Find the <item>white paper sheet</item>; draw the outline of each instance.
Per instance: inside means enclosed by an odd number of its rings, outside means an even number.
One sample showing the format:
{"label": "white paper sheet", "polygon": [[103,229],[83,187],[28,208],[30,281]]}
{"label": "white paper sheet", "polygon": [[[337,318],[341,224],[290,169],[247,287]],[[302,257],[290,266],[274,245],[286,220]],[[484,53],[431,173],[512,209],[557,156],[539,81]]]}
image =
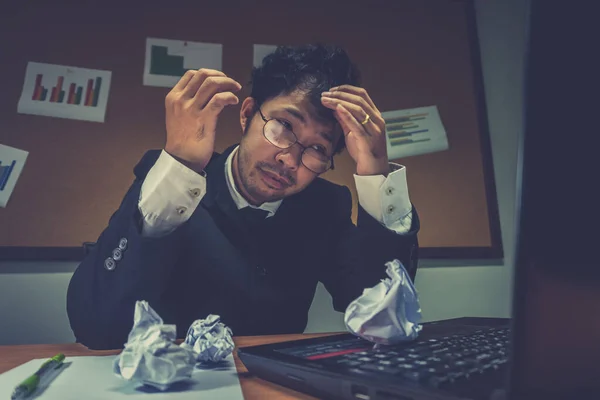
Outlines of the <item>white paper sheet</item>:
{"label": "white paper sheet", "polygon": [[175,40],[154,38],[146,38],[146,44],[145,63],[144,67],[143,84],[147,86],[172,87],[177,83],[187,69],[196,70],[202,68],[222,70],[222,44],[217,44]]}
{"label": "white paper sheet", "polygon": [[[203,369],[196,367],[189,382],[180,382],[164,392],[147,387],[137,388],[129,382],[122,379],[115,375],[112,370],[112,364],[115,356],[83,357],[66,357],[63,369],[39,394],[31,398],[38,398],[42,400],[104,400],[108,399],[115,400],[123,399],[134,400],[138,399],[167,400],[205,399],[244,400],[235,366],[233,356],[229,355],[223,362],[211,368]],[[46,359],[37,359],[21,365],[0,375],[0,399],[9,399],[15,387],[24,379],[36,371]]]}
{"label": "white paper sheet", "polygon": [[10,197],[24,167],[28,155],[27,151],[22,150],[0,144],[0,207],[6,207]]}
{"label": "white paper sheet", "polygon": [[275,45],[254,44],[253,49],[253,66],[258,67],[260,66],[264,57],[269,54],[275,51],[278,46]]}
{"label": "white paper sheet", "polygon": [[18,112],[20,113],[98,122],[104,122],[111,80],[111,71],[81,68],[77,67],[33,62],[29,62],[27,66],[23,88],[18,104]]}
{"label": "white paper sheet", "polygon": [[430,106],[410,109],[381,112],[386,124],[386,134],[388,158],[392,160],[411,156],[440,151],[447,150],[449,146],[446,132],[443,125],[438,111],[437,106]]}

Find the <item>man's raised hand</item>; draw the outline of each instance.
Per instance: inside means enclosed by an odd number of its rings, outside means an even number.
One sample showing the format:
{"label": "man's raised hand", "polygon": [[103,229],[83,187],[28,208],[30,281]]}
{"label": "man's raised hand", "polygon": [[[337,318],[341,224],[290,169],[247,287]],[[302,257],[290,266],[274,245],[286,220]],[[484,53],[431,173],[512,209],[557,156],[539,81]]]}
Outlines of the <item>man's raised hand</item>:
{"label": "man's raised hand", "polygon": [[166,128],[167,134],[165,151],[190,168],[198,172],[203,170],[211,158],[214,148],[217,120],[219,115],[225,106],[239,103],[239,98],[233,93],[241,90],[241,85],[220,71],[208,69],[188,70],[167,95],[165,100],[166,116]]}

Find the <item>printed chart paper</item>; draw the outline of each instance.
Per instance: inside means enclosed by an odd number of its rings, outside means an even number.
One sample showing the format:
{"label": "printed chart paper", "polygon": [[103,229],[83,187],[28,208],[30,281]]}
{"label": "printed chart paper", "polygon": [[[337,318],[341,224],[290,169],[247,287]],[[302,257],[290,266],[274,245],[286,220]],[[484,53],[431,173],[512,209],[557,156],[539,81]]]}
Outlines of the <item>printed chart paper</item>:
{"label": "printed chart paper", "polygon": [[449,146],[446,132],[443,125],[436,105],[410,109],[381,112],[386,124],[386,135],[388,158],[392,160],[405,157],[446,150],[450,147]]}
{"label": "printed chart paper", "polygon": [[22,171],[29,152],[18,149],[0,144],[0,207],[6,207],[10,197]]}
{"label": "printed chart paper", "polygon": [[177,83],[187,70],[196,70],[202,68],[212,69],[222,71],[222,44],[216,44],[153,38],[147,38],[143,80],[143,84],[147,86],[172,87]]}
{"label": "printed chart paper", "polygon": [[260,66],[265,56],[275,51],[278,46],[275,45],[254,44],[253,49],[253,66],[256,67]]}
{"label": "printed chart paper", "polygon": [[99,122],[104,122],[111,78],[111,71],[99,70],[34,62],[29,62],[27,66],[23,88],[18,105],[18,113]]}

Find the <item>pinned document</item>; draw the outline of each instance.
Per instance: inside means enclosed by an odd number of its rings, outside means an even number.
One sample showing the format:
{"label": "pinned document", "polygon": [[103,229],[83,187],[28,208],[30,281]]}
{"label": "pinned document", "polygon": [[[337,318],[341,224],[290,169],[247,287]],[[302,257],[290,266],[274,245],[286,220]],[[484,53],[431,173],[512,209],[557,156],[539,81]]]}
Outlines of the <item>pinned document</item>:
{"label": "pinned document", "polygon": [[187,70],[196,70],[202,68],[212,69],[222,71],[222,45],[220,44],[153,38],[146,38],[146,44],[145,63],[144,67],[143,84],[147,86],[172,87],[177,83]]}
{"label": "pinned document", "polygon": [[24,83],[17,111],[20,113],[98,122],[104,122],[111,78],[111,71],[81,68],[72,66],[57,65],[34,62],[29,62],[26,70]]}
{"label": "pinned document", "polygon": [[384,118],[386,126],[386,135],[388,158],[392,160],[411,156],[440,151],[447,150],[449,147],[446,131],[441,120],[437,106],[431,106],[401,110],[382,112],[382,117]]}
{"label": "pinned document", "polygon": [[276,50],[277,46],[276,45],[254,44],[253,47],[253,67],[259,67],[262,63],[264,57],[272,53]]}
{"label": "pinned document", "polygon": [[0,207],[6,207],[9,199],[13,191],[23,169],[28,155],[27,151],[22,150],[0,144]]}

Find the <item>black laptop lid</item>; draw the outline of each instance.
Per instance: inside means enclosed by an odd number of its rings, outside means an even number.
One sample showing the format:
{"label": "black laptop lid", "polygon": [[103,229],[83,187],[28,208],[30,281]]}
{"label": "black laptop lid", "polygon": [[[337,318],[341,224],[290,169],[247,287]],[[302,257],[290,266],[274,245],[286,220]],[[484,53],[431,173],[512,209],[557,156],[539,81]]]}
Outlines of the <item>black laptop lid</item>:
{"label": "black laptop lid", "polygon": [[600,159],[600,91],[597,64],[600,33],[598,20],[594,22],[596,3],[580,1],[569,2],[535,1],[531,1],[525,94],[525,126],[519,165],[520,190],[515,275],[513,372],[511,379],[514,398],[570,398],[577,399],[600,398],[600,245],[598,216],[600,183],[598,163]]}

